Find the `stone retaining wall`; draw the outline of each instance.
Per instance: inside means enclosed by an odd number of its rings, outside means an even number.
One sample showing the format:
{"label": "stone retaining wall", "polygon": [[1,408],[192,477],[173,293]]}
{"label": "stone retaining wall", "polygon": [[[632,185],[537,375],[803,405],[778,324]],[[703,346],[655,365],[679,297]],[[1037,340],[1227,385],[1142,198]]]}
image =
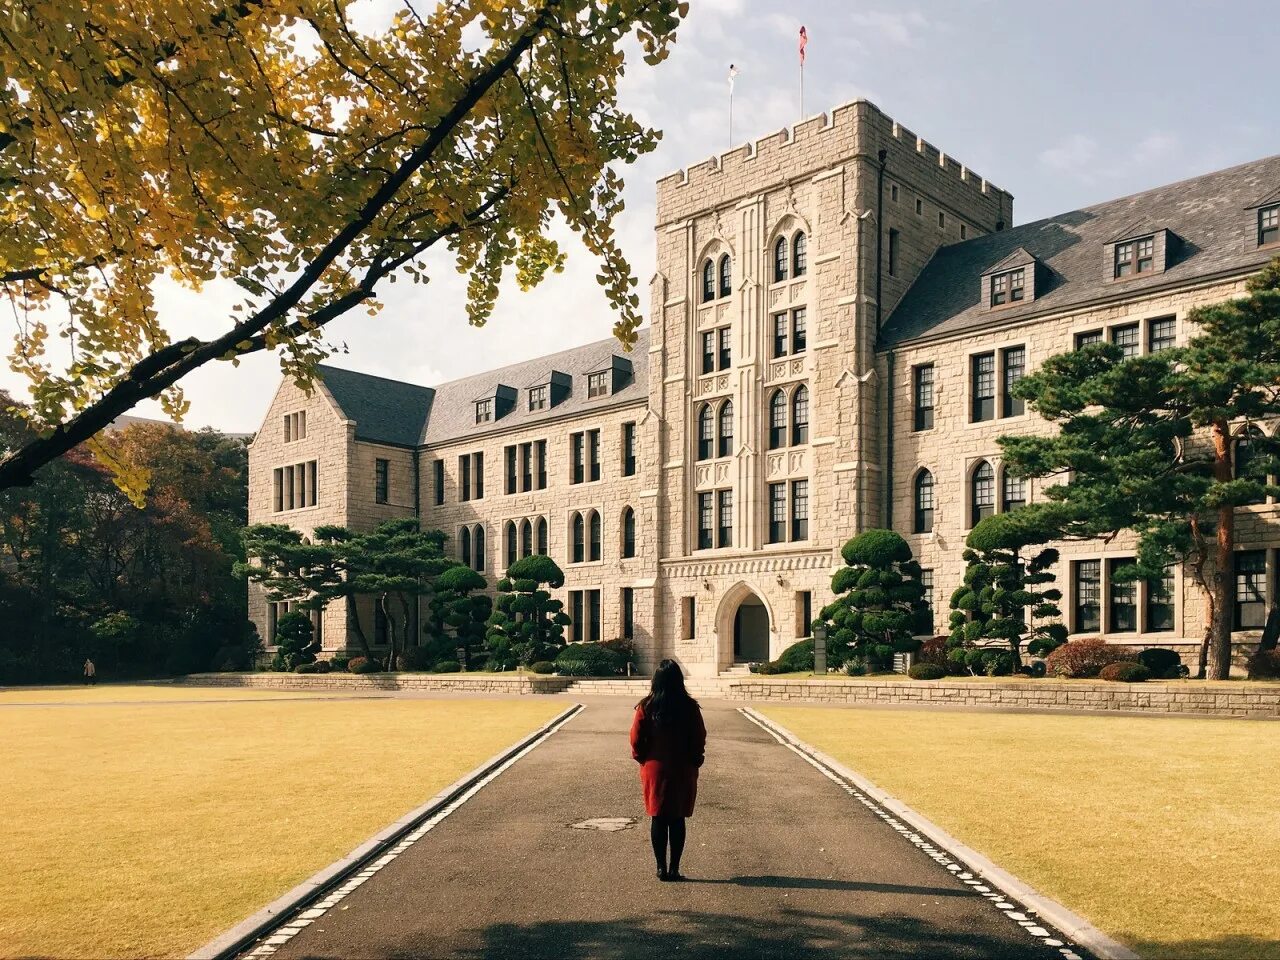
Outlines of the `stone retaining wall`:
{"label": "stone retaining wall", "polygon": [[493,675],[391,673],[358,675],[346,673],[312,674],[272,673],[215,673],[191,675],[182,681],[193,685],[259,688],[264,689],[340,692],[365,691],[416,691],[521,695],[558,693],[570,686],[573,678],[527,674]]}

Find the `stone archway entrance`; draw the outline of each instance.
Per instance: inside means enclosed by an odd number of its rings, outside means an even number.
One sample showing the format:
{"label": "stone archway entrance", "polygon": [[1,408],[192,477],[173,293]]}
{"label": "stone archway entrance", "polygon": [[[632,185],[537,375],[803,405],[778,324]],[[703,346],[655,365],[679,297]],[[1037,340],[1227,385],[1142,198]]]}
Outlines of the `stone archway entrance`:
{"label": "stone archway entrance", "polygon": [[770,622],[768,610],[759,597],[752,593],[743,598],[736,611],[733,622],[733,662],[739,663],[768,661],[770,654]]}

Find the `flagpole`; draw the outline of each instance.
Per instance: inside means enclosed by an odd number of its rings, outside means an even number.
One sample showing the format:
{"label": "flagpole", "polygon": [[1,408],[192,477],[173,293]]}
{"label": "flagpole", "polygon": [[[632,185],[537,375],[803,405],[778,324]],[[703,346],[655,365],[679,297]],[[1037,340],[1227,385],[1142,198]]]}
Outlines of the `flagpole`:
{"label": "flagpole", "polygon": [[729,139],[728,144],[729,148],[733,148],[733,101],[734,91],[731,83],[729,93],[729,108],[728,112],[729,128]]}
{"label": "flagpole", "polygon": [[800,118],[803,122],[804,116],[804,64],[802,59],[799,67],[800,83]]}

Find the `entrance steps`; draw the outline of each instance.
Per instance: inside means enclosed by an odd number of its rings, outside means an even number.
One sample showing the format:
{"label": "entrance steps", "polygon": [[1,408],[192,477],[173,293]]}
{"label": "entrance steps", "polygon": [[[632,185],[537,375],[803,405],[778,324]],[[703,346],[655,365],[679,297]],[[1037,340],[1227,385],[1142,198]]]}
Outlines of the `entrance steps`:
{"label": "entrance steps", "polygon": [[719,678],[734,679],[739,679],[752,676],[749,665],[745,663],[736,663],[719,673]]}
{"label": "entrance steps", "polygon": [[[583,678],[573,680],[562,692],[567,695],[592,696],[628,696],[638,701],[648,694],[650,687],[650,680],[643,678]],[[687,677],[686,682],[687,691],[695,698],[703,697],[718,698],[723,697],[727,683],[716,677]]]}

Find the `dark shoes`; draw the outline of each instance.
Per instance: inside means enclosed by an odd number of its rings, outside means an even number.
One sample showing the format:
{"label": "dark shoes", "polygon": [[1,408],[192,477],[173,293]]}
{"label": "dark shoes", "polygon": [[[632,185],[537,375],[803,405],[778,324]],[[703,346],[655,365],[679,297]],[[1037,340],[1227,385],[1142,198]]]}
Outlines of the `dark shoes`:
{"label": "dark shoes", "polygon": [[665,867],[659,866],[657,869],[657,880],[665,882],[670,879],[670,875]]}
{"label": "dark shoes", "polygon": [[676,869],[669,870],[660,866],[657,870],[657,877],[659,881],[666,882],[682,882],[687,879]]}

